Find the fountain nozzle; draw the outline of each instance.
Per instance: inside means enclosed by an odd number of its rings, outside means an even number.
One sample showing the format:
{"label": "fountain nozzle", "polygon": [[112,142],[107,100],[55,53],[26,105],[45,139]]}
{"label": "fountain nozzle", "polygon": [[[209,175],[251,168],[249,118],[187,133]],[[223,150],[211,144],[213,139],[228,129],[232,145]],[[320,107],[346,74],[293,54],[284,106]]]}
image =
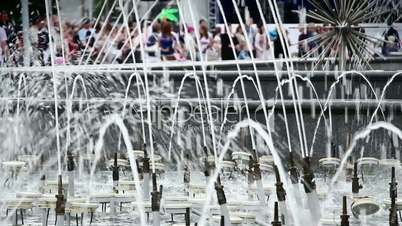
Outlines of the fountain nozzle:
{"label": "fountain nozzle", "polygon": [[358,194],[360,189],[364,188],[363,187],[359,182],[358,171],[357,173],[358,169],[357,169],[358,167],[357,162],[355,162],[354,165],[352,183],[352,193],[354,194]]}
{"label": "fountain nozzle", "polygon": [[225,195],[224,188],[223,190],[224,186],[222,184],[221,186],[220,176],[218,176],[217,181],[215,183],[215,188],[217,196],[218,203],[219,205],[223,205],[227,203],[226,197]]}
{"label": "fountain nozzle", "polygon": [[71,172],[72,171],[74,171],[75,167],[74,159],[72,153],[69,151],[67,151],[67,170]]}
{"label": "fountain nozzle", "polygon": [[303,182],[304,188],[306,193],[311,193],[316,189],[315,178],[314,174],[311,168],[311,159],[310,157],[306,157],[304,158],[303,173]]}
{"label": "fountain nozzle", "polygon": [[293,152],[290,152],[289,157],[289,169],[290,179],[292,184],[297,184],[299,180],[299,172],[296,166],[295,165],[293,154]]}
{"label": "fountain nozzle", "polygon": [[184,173],[183,180],[184,184],[189,184],[190,182],[191,173],[189,167],[186,165],[184,168]]}
{"label": "fountain nozzle", "polygon": [[56,196],[56,206],[55,211],[57,215],[64,215],[65,213],[65,201],[63,192],[62,175],[59,175],[58,180],[58,194]]}
{"label": "fountain nozzle", "polygon": [[114,163],[112,169],[112,173],[113,181],[119,181],[119,174],[118,159],[118,155],[116,151],[114,154]]}
{"label": "fountain nozzle", "polygon": [[213,167],[214,166],[210,164],[208,160],[208,150],[206,146],[204,146],[204,150],[203,148],[205,154],[204,165],[205,169],[204,167],[204,175],[207,177],[209,177],[211,173]]}
{"label": "fountain nozzle", "polygon": [[161,184],[158,192],[157,186],[156,173],[152,173],[152,178],[153,190],[151,193],[151,208],[153,212],[158,212],[160,211],[160,207],[162,195],[163,186]]}
{"label": "fountain nozzle", "polygon": [[282,226],[282,224],[279,218],[279,213],[278,202],[275,202],[274,207],[274,218],[272,222],[271,221],[272,226]]}
{"label": "fountain nozzle", "polygon": [[143,167],[143,173],[150,173],[150,157],[149,159],[148,154],[146,150],[144,149]]}
{"label": "fountain nozzle", "polygon": [[278,168],[276,165],[273,165],[274,171],[275,171],[276,181],[276,185],[275,183],[277,196],[278,201],[285,201],[286,199],[286,192],[281,181]]}
{"label": "fountain nozzle", "polygon": [[347,197],[345,196],[343,196],[343,204],[342,215],[340,216],[341,218],[341,226],[349,226],[349,217],[350,217],[347,212]]}
{"label": "fountain nozzle", "polygon": [[397,185],[395,173],[395,167],[392,167],[391,170],[391,182],[389,183],[390,187],[390,193],[391,203],[389,219],[389,225],[392,226],[397,226],[399,225],[397,212],[398,210],[396,205],[397,193]]}

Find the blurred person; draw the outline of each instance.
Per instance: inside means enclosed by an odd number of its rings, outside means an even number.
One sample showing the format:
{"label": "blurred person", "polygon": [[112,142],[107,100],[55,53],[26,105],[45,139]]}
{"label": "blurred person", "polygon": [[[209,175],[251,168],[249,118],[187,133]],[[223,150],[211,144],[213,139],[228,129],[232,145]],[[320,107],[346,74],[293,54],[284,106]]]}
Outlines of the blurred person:
{"label": "blurred person", "polygon": [[170,22],[166,21],[164,21],[162,25],[162,32],[161,36],[159,40],[159,44],[161,56],[161,59],[165,61],[171,61],[176,59],[175,56],[175,52],[176,40],[173,35],[172,32],[172,26]]}
{"label": "blurred person", "polygon": [[249,17],[245,26],[246,34],[248,40],[251,45],[252,51],[254,51],[255,45],[254,47],[255,41],[255,39],[258,31],[257,30],[255,27],[254,20],[252,17]]}
{"label": "blurred person", "polygon": [[254,42],[255,50],[255,58],[261,60],[268,59],[268,51],[270,47],[268,41],[267,35],[266,33],[264,24],[260,24],[258,27],[258,31],[255,37],[255,44]]}
{"label": "blurred person", "polygon": [[[307,29],[307,39],[310,39],[307,44],[308,46],[308,51],[310,51],[316,48],[318,48],[319,44],[320,44],[320,40],[319,39],[311,40],[313,38],[317,36],[318,34],[316,26],[314,23],[309,23]],[[314,51],[314,55],[318,55],[318,51]]]}
{"label": "blurred person", "polygon": [[199,60],[197,54],[197,45],[194,34],[194,27],[190,26],[187,27],[188,32],[185,35],[184,44],[185,42],[185,49],[187,52],[187,59],[194,60]]}
{"label": "blurred person", "polygon": [[210,45],[206,53],[206,57],[208,61],[217,61],[221,59],[221,36],[220,38],[221,33],[221,29],[220,27],[216,27],[213,34],[211,39],[210,40]]}
{"label": "blurred person", "polygon": [[2,27],[0,27],[0,65],[3,65],[8,57],[9,55],[8,42],[7,44],[8,39],[7,38],[7,34],[4,28]]}
{"label": "blurred person", "polygon": [[8,43],[14,43],[16,40],[17,36],[15,23],[14,23],[9,15],[9,13],[5,11],[2,11],[0,15],[0,23],[6,32],[8,39]]}
{"label": "blurred person", "polygon": [[33,48],[38,48],[38,34],[46,25],[46,24],[43,17],[37,17],[33,18],[32,26],[30,27],[29,34],[30,42]]}
{"label": "blurred person", "polygon": [[236,30],[236,31],[235,35],[239,44],[239,45],[236,46],[237,51],[240,52],[241,50],[241,46],[243,46],[243,48],[247,48],[246,36],[245,38],[244,33],[241,27],[242,26],[238,26]]}
{"label": "blurred person", "polygon": [[206,19],[203,18],[199,20],[199,25],[200,29],[201,27],[205,27],[208,28],[209,27],[208,23]]}
{"label": "blurred person", "polygon": [[153,24],[151,33],[148,36],[148,38],[146,42],[146,46],[147,62],[154,63],[156,62],[160,62],[160,54],[159,41],[161,33],[161,25],[157,22]]}
{"label": "blurred person", "polygon": [[309,50],[308,43],[308,36],[305,28],[303,27],[302,27],[299,29],[300,33],[298,39],[298,57],[305,57]]}
{"label": "blurred person", "polygon": [[[236,50],[240,48],[236,47],[239,45],[239,42],[236,36],[234,35],[232,35],[231,31],[226,31],[226,28],[225,31],[220,35],[221,43],[221,56],[222,60],[235,60],[235,55],[234,55],[233,48],[235,49],[235,53],[236,55],[237,54]],[[234,46],[231,45],[231,39],[232,41]],[[231,28],[231,25],[228,25],[229,29]]]}
{"label": "blurred person", "polygon": [[288,32],[287,30],[283,28],[281,29],[282,33],[283,43],[285,46],[282,45],[282,42],[280,38],[279,32],[277,28],[276,28],[269,33],[272,41],[273,41],[274,52],[274,56],[276,59],[280,59],[285,57],[285,50],[287,54],[289,57],[289,52],[286,46],[286,43],[289,43],[288,36]]}
{"label": "blurred person", "polygon": [[400,38],[399,33],[396,29],[396,25],[395,24],[391,24],[389,28],[384,34],[384,38],[385,42],[383,44],[382,48],[382,52],[385,56],[389,56],[391,52],[396,52],[400,51],[401,46],[400,45]]}
{"label": "blurred person", "polygon": [[206,55],[207,49],[211,47],[211,40],[212,38],[209,32],[208,31],[208,27],[206,26],[201,26],[200,29],[200,46],[201,50],[200,51],[200,55],[202,55],[204,60],[206,59]]}
{"label": "blurred person", "polygon": [[81,23],[81,27],[79,31],[78,30],[78,34],[80,41],[83,45],[82,49],[83,48],[85,48],[86,43],[87,45],[88,40],[91,35],[93,31],[92,27],[91,26],[91,20],[87,18],[84,18]]}

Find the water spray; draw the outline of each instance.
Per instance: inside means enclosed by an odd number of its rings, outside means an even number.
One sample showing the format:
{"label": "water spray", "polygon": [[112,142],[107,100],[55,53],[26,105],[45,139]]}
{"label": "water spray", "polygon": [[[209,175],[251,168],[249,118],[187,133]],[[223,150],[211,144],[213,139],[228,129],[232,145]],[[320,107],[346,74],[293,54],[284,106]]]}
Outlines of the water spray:
{"label": "water spray", "polygon": [[301,201],[299,185],[300,178],[300,174],[298,168],[297,168],[294,160],[294,156],[293,152],[289,152],[289,175],[291,183],[290,187],[291,186],[292,187],[291,191],[293,194],[298,205],[300,206],[302,202]]}
{"label": "water spray", "polygon": [[311,163],[311,159],[310,157],[306,157],[302,160],[304,160],[303,169],[303,183],[307,198],[307,203],[311,214],[312,220],[315,224],[317,224],[321,217],[320,206],[320,204],[316,190],[316,186],[314,172],[313,174]]}

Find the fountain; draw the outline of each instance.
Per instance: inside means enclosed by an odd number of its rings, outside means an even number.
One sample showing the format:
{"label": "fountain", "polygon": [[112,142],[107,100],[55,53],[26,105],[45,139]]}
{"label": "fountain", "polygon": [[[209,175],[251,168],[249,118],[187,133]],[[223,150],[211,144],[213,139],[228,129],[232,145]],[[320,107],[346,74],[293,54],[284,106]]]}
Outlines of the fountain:
{"label": "fountain", "polygon": [[[244,44],[250,53],[250,59],[242,61],[237,56],[231,61],[210,61],[192,52],[189,61],[149,63],[146,57],[144,20],[157,9],[158,1],[142,16],[136,1],[120,0],[114,2],[107,13],[105,2],[96,21],[109,20],[117,13],[112,30],[121,33],[130,52],[122,64],[105,64],[112,50],[105,45],[101,47],[99,56],[87,44],[77,65],[56,65],[52,47],[50,66],[0,67],[0,135],[0,166],[4,173],[0,175],[0,211],[5,210],[6,216],[0,214],[0,225],[48,225],[49,219],[59,226],[70,226],[74,218],[83,225],[166,225],[229,226],[233,225],[268,226],[331,226],[372,226],[399,225],[402,201],[397,198],[397,180],[401,178],[400,145],[402,137],[400,114],[401,99],[399,93],[400,85],[400,65],[388,59],[377,60],[372,57],[377,50],[369,44],[381,39],[372,35],[370,26],[380,26],[374,18],[385,12],[385,0],[356,0],[312,1],[313,9],[307,15],[323,23],[328,31],[307,40],[320,43],[303,58],[294,58],[290,51],[293,43],[280,18],[277,1],[267,0],[266,5],[274,23],[268,26],[260,0],[254,1],[259,12],[253,12],[269,30],[275,26],[277,40],[268,39],[283,49],[282,57],[270,60],[257,60],[251,49],[254,43],[247,39]],[[186,36],[190,23],[197,28],[196,10],[191,0],[176,0],[175,5],[182,16],[177,24],[183,27]],[[231,28],[221,0],[215,0],[226,30]],[[241,30],[247,29],[235,0],[231,0]],[[201,48],[201,36],[195,31],[195,44]],[[391,176],[388,198],[386,185],[389,172]],[[49,34],[50,46],[55,45],[52,30]],[[229,37],[233,52],[236,53],[233,37]],[[110,32],[105,41],[116,42]],[[270,48],[272,55],[279,49]],[[99,32],[106,29],[104,22]],[[368,26],[363,22],[376,22]],[[51,7],[46,3],[47,14]],[[295,29],[286,25],[287,30]],[[137,34],[138,40],[131,39]]]}

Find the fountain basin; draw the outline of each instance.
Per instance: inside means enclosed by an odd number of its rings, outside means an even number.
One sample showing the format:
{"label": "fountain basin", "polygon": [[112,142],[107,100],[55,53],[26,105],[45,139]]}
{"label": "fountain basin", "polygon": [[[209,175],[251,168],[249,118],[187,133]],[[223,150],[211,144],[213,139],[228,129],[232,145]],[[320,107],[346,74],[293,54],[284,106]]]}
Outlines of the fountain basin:
{"label": "fountain basin", "polygon": [[194,198],[202,196],[204,196],[206,191],[206,185],[202,184],[190,184],[189,187],[189,197]]}
{"label": "fountain basin", "polygon": [[273,173],[274,171],[272,164],[262,163],[260,163],[260,168],[261,172],[266,173]]}
{"label": "fountain basin", "polygon": [[[45,189],[51,193],[53,192],[51,191],[57,191],[58,187],[58,180],[48,180],[46,181],[45,182]],[[67,187],[69,183],[68,184],[68,180],[64,180],[62,183],[64,189],[65,188]]]}
{"label": "fountain basin", "polygon": [[256,215],[254,213],[239,211],[238,212],[234,211],[235,212],[231,212],[231,215],[235,216],[233,217],[238,217],[248,221],[248,222],[253,221],[256,219]]}
{"label": "fountain basin", "polygon": [[260,164],[262,164],[273,165],[274,163],[274,161],[273,156],[269,155],[262,155],[264,156],[260,156],[259,159]]}
{"label": "fountain basin", "polygon": [[[231,214],[230,219],[231,224],[236,225],[241,225],[243,221],[242,218],[236,216],[232,216]],[[220,214],[219,216],[214,215],[216,216],[212,216],[211,219],[214,224],[219,224],[221,219],[221,218]]]}
{"label": "fountain basin", "polygon": [[237,166],[240,170],[243,170],[247,168],[248,167],[248,163],[252,155],[250,153],[244,152],[233,152],[232,154],[232,158],[235,162]]}
{"label": "fountain basin", "polygon": [[228,207],[231,211],[250,212],[256,212],[260,210],[261,208],[261,204],[259,201],[255,201],[244,200],[240,201],[229,201],[228,203]]}
{"label": "fountain basin", "polygon": [[324,168],[331,169],[335,169],[333,168],[337,169],[341,163],[341,160],[338,158],[330,157],[326,157],[328,158],[323,158],[319,160],[319,165]]}
{"label": "fountain basin", "polygon": [[168,196],[164,197],[164,199],[166,203],[173,202],[185,202],[189,200],[190,199],[186,196],[179,195],[175,195],[173,196]]}
{"label": "fountain basin", "polygon": [[245,152],[233,152],[232,154],[232,158],[235,162],[237,160],[244,161],[248,162],[250,157],[253,156],[249,153]]}
{"label": "fountain basin", "polygon": [[20,155],[17,157],[18,161],[19,161],[27,163],[28,166],[31,167],[35,167],[39,165],[40,161],[40,156],[34,155]]}
{"label": "fountain basin", "polygon": [[26,162],[20,161],[4,161],[6,162],[2,162],[1,164],[5,170],[9,171],[15,177],[17,176],[20,171],[26,164]]}
{"label": "fountain basin", "polygon": [[144,158],[144,151],[140,150],[129,150],[128,153],[133,153],[135,157],[135,158],[140,159],[140,158]]}
{"label": "fountain basin", "polygon": [[136,189],[135,185],[135,181],[128,181],[122,180],[124,181],[119,181],[118,184],[118,188],[117,186],[118,191],[126,192],[127,191],[135,191]]}
{"label": "fountain basin", "polygon": [[124,202],[126,203],[131,202],[135,202],[136,200],[135,194],[133,193],[116,194],[116,193],[111,192],[109,193],[99,193],[91,194],[89,198],[90,201],[96,203],[108,203],[112,201],[113,200],[117,202]]}
{"label": "fountain basin", "polygon": [[357,160],[358,166],[375,166],[379,165],[380,161],[379,159],[371,157],[362,157]]}
{"label": "fountain basin", "polygon": [[[117,166],[120,167],[126,168],[130,167],[129,161],[125,159],[117,159]],[[109,167],[113,167],[114,165],[114,160],[112,159],[108,161],[108,165]]]}
{"label": "fountain basin", "polygon": [[370,157],[364,157],[357,160],[358,166],[362,171],[365,175],[372,175],[376,173],[376,169],[377,170],[380,163],[380,160],[376,158]]}
{"label": "fountain basin", "polygon": [[30,198],[16,198],[14,199],[9,199],[4,201],[4,203],[8,210],[9,209],[30,209],[34,206],[33,205],[34,200]]}
{"label": "fountain basin", "polygon": [[322,226],[337,226],[339,225],[339,221],[338,223],[335,219],[327,219],[324,218],[320,219],[319,225]]}
{"label": "fountain basin", "polygon": [[[275,188],[271,186],[263,186],[263,189],[266,196],[270,196],[275,190]],[[255,184],[253,184],[253,185],[249,187],[250,191],[255,193],[256,195],[257,188]]]}
{"label": "fountain basin", "polygon": [[234,169],[235,167],[235,162],[229,161],[221,161],[220,164],[221,164],[221,168],[224,170],[228,170],[230,171]]}
{"label": "fountain basin", "polygon": [[[384,200],[383,204],[385,205],[383,206],[385,210],[389,210],[389,209],[391,206],[391,200],[388,199]],[[399,210],[397,211],[402,210],[402,199],[397,199],[396,202],[396,208]]]}
{"label": "fountain basin", "polygon": [[377,213],[380,209],[379,205],[378,205],[372,197],[363,197],[359,198],[355,198],[353,201],[351,206],[352,212],[355,215],[353,216],[367,215],[371,215]]}
{"label": "fountain basin", "polygon": [[98,207],[98,204],[94,203],[78,202],[72,202],[68,208],[66,208],[66,211],[69,212],[74,215],[75,214],[90,213],[94,213]]}
{"label": "fountain basin", "polygon": [[392,167],[400,167],[401,165],[400,161],[397,159],[382,159],[380,160],[379,161],[379,165],[387,168]]}
{"label": "fountain basin", "polygon": [[150,165],[151,170],[153,170],[154,167],[156,172],[156,173],[160,174],[165,172],[166,168],[164,164],[159,162],[154,161],[156,162],[154,163],[151,162]]}
{"label": "fountain basin", "polygon": [[16,198],[23,198],[38,199],[42,197],[42,194],[41,193],[33,192],[19,192],[17,193],[16,194]]}

